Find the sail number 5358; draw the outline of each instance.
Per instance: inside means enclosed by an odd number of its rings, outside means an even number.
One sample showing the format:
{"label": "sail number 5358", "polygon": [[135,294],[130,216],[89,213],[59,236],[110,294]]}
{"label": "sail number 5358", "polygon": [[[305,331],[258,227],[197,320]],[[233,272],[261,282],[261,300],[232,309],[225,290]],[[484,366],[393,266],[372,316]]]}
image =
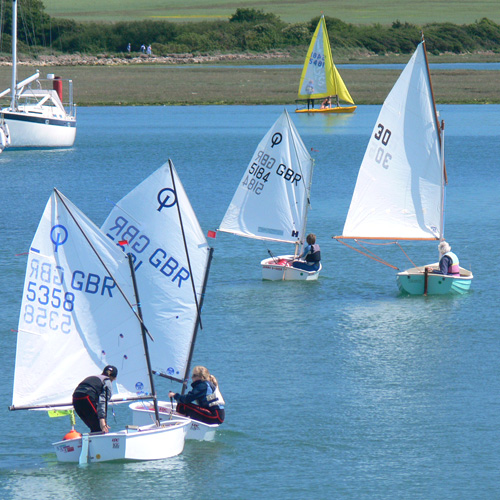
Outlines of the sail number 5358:
{"label": "sail number 5358", "polygon": [[374,135],[375,139],[381,142],[382,146],[378,148],[375,155],[375,159],[376,163],[381,164],[383,168],[389,168],[389,162],[392,158],[392,155],[388,152],[386,152],[384,146],[388,146],[389,141],[391,137],[391,131],[383,126],[380,122],[377,126],[377,129]]}

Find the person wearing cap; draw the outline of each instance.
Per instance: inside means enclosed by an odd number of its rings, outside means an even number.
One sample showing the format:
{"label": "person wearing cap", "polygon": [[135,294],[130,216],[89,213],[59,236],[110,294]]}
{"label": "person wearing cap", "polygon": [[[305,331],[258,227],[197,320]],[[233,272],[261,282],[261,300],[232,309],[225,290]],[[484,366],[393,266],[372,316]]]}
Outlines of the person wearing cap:
{"label": "person wearing cap", "polygon": [[101,375],[87,377],[77,386],[73,394],[73,406],[75,411],[82,420],[89,428],[91,432],[109,432],[109,428],[106,421],[107,415],[107,406],[112,394],[112,383],[117,377],[118,369],[112,365],[108,365],[104,369]]}

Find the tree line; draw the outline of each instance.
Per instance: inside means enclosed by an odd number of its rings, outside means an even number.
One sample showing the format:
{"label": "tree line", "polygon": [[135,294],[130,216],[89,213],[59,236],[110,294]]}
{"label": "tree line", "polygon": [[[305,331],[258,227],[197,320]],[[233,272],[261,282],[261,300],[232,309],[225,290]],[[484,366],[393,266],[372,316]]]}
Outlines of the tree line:
{"label": "tree line", "polygon": [[[288,24],[273,14],[250,8],[240,8],[227,20],[214,20],[197,22],[175,23],[158,20],[107,23],[99,22],[80,22],[48,16],[41,0],[18,0],[18,38],[19,52],[34,55],[42,53],[127,54],[127,46],[131,43],[131,53],[139,52],[141,45],[151,45],[154,54],[159,55],[186,53],[200,54],[221,53],[264,52],[272,50],[284,50],[308,45],[319,20],[318,16],[307,22]],[[405,22],[396,21],[389,25],[354,25],[332,17],[325,17],[327,27],[332,47],[380,54],[393,53],[412,53],[424,32],[428,52],[437,54],[445,52],[460,53],[487,51],[500,52],[500,26],[485,17],[467,25],[458,25],[450,23],[432,23],[419,26]],[[11,2],[2,1],[0,15],[0,52],[9,52],[11,47]]]}

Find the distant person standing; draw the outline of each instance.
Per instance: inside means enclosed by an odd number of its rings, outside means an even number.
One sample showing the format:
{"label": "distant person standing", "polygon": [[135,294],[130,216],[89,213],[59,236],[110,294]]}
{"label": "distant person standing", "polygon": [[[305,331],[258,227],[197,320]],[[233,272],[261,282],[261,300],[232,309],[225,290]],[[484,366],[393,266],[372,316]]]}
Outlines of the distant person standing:
{"label": "distant person standing", "polygon": [[128,43],[127,48],[127,50],[130,54],[131,50],[131,43]]}
{"label": "distant person standing", "polygon": [[141,52],[144,53],[145,53],[146,49],[145,45],[143,43],[141,46]]}
{"label": "distant person standing", "polygon": [[152,54],[152,50],[151,45],[148,45],[147,50],[147,54],[150,55]]}

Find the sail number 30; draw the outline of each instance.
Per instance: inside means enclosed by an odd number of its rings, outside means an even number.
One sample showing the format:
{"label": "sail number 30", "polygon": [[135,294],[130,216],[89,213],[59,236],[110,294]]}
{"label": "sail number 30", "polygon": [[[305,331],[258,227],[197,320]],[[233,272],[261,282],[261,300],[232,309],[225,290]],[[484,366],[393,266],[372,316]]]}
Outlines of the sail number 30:
{"label": "sail number 30", "polygon": [[[389,141],[391,137],[391,131],[383,126],[380,122],[377,126],[377,129],[373,137],[377,140],[380,141],[383,146],[388,146]],[[375,156],[375,162],[382,165],[382,167],[386,169],[389,168],[389,162],[392,158],[392,155],[388,152],[386,152],[384,147],[380,146],[377,150]]]}

